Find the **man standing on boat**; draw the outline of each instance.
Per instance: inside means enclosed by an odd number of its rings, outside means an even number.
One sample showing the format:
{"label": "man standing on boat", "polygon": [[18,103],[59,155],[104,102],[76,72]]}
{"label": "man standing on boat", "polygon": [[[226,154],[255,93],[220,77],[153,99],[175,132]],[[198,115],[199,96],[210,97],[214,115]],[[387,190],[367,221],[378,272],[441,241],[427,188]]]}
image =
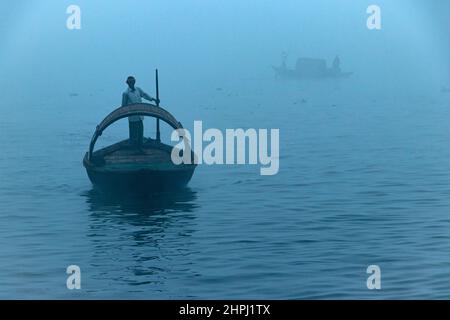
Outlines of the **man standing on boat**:
{"label": "man standing on boat", "polygon": [[[126,82],[128,85],[128,89],[123,93],[122,98],[122,106],[130,105],[131,104],[142,103],[142,98],[143,98],[149,101],[153,101],[158,104],[160,102],[154,98],[150,96],[146,93],[140,88],[135,86],[136,81],[133,76],[129,76]],[[139,147],[142,146],[144,129],[143,122],[144,116],[129,116],[129,138],[132,144]]]}
{"label": "man standing on boat", "polygon": [[332,66],[333,70],[336,74],[340,74],[341,73],[340,64],[340,59],[338,55],[336,55],[336,57],[334,59]]}

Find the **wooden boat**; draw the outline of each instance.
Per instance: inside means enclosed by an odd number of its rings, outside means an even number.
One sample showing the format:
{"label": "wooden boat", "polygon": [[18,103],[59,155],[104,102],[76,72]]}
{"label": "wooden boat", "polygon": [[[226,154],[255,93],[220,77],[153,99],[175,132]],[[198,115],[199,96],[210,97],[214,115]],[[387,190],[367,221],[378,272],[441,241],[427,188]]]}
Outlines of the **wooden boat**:
{"label": "wooden boat", "polygon": [[[164,121],[174,129],[183,129],[182,125],[166,110],[159,106],[158,70],[156,70],[156,89],[157,105],[141,103],[119,107],[108,115],[97,127],[91,140],[88,152],[84,155],[83,164],[92,183],[96,186],[109,191],[116,191],[141,195],[157,191],[171,191],[186,186],[194,173],[197,161],[196,155],[191,151],[191,160],[189,164],[182,163],[177,165],[172,162],[171,155],[174,147],[162,143],[160,137],[160,120]],[[142,145],[138,147],[131,143],[129,139],[119,142],[96,151],[94,149],[97,140],[108,127],[119,120],[132,116],[146,116],[156,118],[156,139],[144,138]],[[182,150],[173,150],[178,153]]]}
{"label": "wooden boat", "polygon": [[[195,161],[191,161],[192,164],[183,164],[175,165],[170,158],[173,147],[160,142],[159,135],[159,124],[157,128],[157,139],[145,138],[141,148],[137,148],[127,139],[101,149],[94,151],[94,147],[99,136],[112,124],[121,119],[131,116],[147,116],[156,118],[165,122],[175,129],[183,129],[182,125],[167,111],[158,106],[144,103],[120,107],[112,112],[98,125],[92,138],[89,148],[84,157],[83,164],[92,183],[102,189],[114,191],[138,193],[173,190],[187,185],[193,174],[196,166]],[[191,150],[191,160],[196,156]]]}
{"label": "wooden boat", "polygon": [[314,79],[337,78],[345,78],[349,77],[354,73],[350,72],[343,72],[338,68],[331,68],[327,67],[326,61],[322,59],[304,58],[299,58],[296,64],[295,69],[289,69],[286,65],[284,61],[280,67],[272,66],[277,75],[285,78],[298,79]]}

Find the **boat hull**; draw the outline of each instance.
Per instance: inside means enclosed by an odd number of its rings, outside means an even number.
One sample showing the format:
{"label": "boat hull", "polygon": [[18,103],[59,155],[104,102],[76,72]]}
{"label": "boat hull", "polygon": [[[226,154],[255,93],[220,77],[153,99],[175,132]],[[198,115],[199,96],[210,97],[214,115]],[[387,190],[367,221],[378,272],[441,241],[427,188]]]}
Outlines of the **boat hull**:
{"label": "boat hull", "polygon": [[332,70],[328,69],[323,72],[315,72],[317,73],[312,72],[306,73],[308,72],[302,72],[297,70],[293,70],[281,67],[277,67],[273,66],[273,69],[277,75],[284,78],[293,79],[331,79],[348,78],[354,73],[350,72],[336,72]]}
{"label": "boat hull", "polygon": [[[88,153],[86,153],[83,160],[83,164],[86,170],[88,176],[93,185],[101,189],[109,191],[116,191],[123,193],[145,194],[163,191],[169,191],[185,187],[192,177],[196,167],[195,160],[190,164],[182,164],[176,165],[171,161],[170,154],[172,147],[147,138],[141,149],[136,149],[126,140],[96,151],[90,159]],[[192,152],[192,159],[196,158]]]}
{"label": "boat hull", "polygon": [[106,170],[101,167],[97,167],[89,163],[85,156],[84,164],[88,176],[93,185],[107,191],[115,191],[123,193],[137,193],[142,194],[163,191],[168,191],[185,187],[189,182],[193,175],[195,169],[195,165],[181,165],[185,167],[177,170],[156,170],[152,169],[124,170]]}
{"label": "boat hull", "polygon": [[[183,129],[182,125],[167,111],[157,105],[138,103],[117,108],[104,118],[97,127],[91,139],[88,151],[83,158],[83,164],[86,169],[89,178],[93,185],[107,191],[117,191],[121,193],[144,194],[162,191],[169,191],[181,188],[187,185],[191,178],[198,162],[195,153],[191,151],[190,160],[177,165],[172,161],[172,154],[182,155],[184,150],[162,143],[159,138],[159,120],[163,121],[175,130]],[[149,116],[157,119],[157,139],[143,138],[139,144],[134,141],[127,139],[94,151],[97,140],[108,127],[117,121],[132,116]]]}

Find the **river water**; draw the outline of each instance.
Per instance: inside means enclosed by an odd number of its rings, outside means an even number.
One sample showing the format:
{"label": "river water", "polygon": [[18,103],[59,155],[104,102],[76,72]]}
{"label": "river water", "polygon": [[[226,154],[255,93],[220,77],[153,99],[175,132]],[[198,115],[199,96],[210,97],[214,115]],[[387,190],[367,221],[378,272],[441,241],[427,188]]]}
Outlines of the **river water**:
{"label": "river water", "polygon": [[[23,298],[318,298],[445,298],[450,292],[450,216],[450,172],[448,164],[450,144],[447,134],[450,109],[447,95],[439,94],[434,98],[416,96],[399,101],[395,98],[369,99],[347,102],[355,81],[350,79],[337,82],[293,83],[270,77],[263,82],[267,87],[252,88],[256,95],[213,88],[204,94],[205,105],[190,109],[191,118],[202,113],[204,122],[219,129],[232,122],[237,127],[280,128],[280,172],[273,176],[260,176],[258,165],[214,166],[200,165],[186,190],[140,199],[111,197],[93,189],[81,163],[97,118],[78,112],[77,106],[83,105],[83,95],[59,97],[67,108],[56,123],[45,115],[57,110],[52,100],[28,107],[35,119],[17,126],[18,112],[2,120],[2,155],[0,167],[2,173],[1,194],[1,296]],[[366,288],[366,268],[374,263],[382,269],[382,291],[373,292]],[[82,273],[82,290],[75,292],[67,290],[65,267],[78,264]],[[230,95],[241,98],[241,110],[238,116],[226,108]],[[105,140],[119,140],[127,132],[124,127],[105,135]],[[275,103],[282,104],[284,109],[274,108]],[[146,120],[150,132],[153,122]],[[216,103],[209,105],[207,96]],[[326,89],[329,95],[320,95]]]}

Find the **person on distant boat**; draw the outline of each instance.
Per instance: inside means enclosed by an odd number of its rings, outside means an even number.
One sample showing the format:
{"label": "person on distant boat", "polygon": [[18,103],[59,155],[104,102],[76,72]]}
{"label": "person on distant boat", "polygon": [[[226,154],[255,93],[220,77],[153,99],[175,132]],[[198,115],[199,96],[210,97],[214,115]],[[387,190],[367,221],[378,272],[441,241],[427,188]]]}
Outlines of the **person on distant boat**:
{"label": "person on distant boat", "polygon": [[340,59],[338,55],[337,54],[333,61],[332,67],[333,71],[337,74],[341,72],[340,65]]}
{"label": "person on distant boat", "polygon": [[286,61],[287,59],[287,54],[288,53],[284,52],[282,54],[282,64],[281,66],[283,69],[287,69]]}
{"label": "person on distant boat", "polygon": [[[140,88],[135,86],[136,81],[133,76],[129,76],[126,82],[128,85],[128,89],[123,93],[122,98],[122,106],[130,105],[131,104],[142,103],[142,98],[143,98],[149,101],[153,101],[158,104],[160,102],[154,98],[150,96],[146,93]],[[144,116],[129,116],[129,138],[131,143],[139,147],[142,145],[143,139],[144,127],[143,122]]]}

